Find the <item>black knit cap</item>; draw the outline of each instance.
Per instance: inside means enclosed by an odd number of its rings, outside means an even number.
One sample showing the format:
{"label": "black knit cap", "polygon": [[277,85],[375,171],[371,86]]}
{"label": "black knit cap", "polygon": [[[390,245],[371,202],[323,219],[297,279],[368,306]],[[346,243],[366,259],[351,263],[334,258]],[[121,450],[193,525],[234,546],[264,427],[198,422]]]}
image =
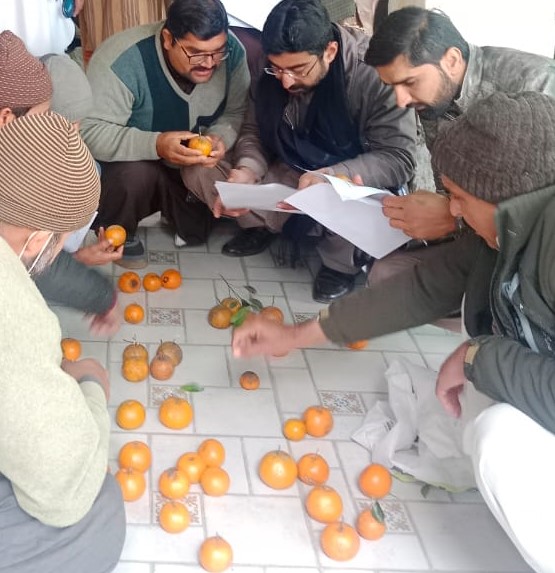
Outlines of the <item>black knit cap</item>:
{"label": "black knit cap", "polygon": [[443,126],[434,144],[432,152],[432,164],[438,172],[448,177],[465,191],[488,202],[495,204],[519,195],[543,188],[555,183],[555,99],[536,92],[525,92],[517,94],[495,93],[472,104],[465,114]]}

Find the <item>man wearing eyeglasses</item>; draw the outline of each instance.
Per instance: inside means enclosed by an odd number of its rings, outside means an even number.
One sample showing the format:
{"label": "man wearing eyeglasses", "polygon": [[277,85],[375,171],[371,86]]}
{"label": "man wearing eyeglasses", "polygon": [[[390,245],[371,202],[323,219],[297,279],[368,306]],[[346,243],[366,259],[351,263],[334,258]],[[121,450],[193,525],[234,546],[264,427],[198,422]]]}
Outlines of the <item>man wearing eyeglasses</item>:
{"label": "man wearing eyeglasses", "polygon": [[[359,173],[366,185],[397,190],[411,178],[414,168],[415,114],[411,111],[397,108],[392,88],[382,85],[376,71],[362,62],[369,38],[359,31],[332,24],[320,0],[282,0],[269,15],[262,31],[262,46],[267,59],[265,71],[258,83],[255,99],[250,108],[234,152],[236,160],[233,168],[224,173],[217,170],[190,170],[186,185],[212,208],[215,215],[236,215],[242,231],[224,246],[222,252],[230,256],[249,256],[263,251],[282,228],[288,214],[266,211],[231,213],[223,208],[214,189],[214,178],[219,176],[232,182],[253,183],[280,182],[300,189],[322,181],[321,177],[305,171],[320,171],[352,177]],[[353,288],[356,276],[367,259],[343,238],[324,230],[318,249],[323,264],[314,281],[313,298],[320,302],[329,302],[346,294]]]}
{"label": "man wearing eyeglasses", "polygon": [[[90,61],[87,72],[92,87],[95,105],[92,115],[82,123],[82,135],[102,169],[102,191],[98,216],[93,227],[119,224],[127,228],[128,238],[120,264],[128,268],[141,268],[147,265],[144,247],[137,234],[138,221],[159,210],[175,232],[175,242],[178,247],[196,245],[206,241],[213,219],[211,211],[184,188],[179,168],[186,170],[192,166],[215,167],[236,140],[245,111],[250,78],[243,46],[229,30],[227,14],[220,0],[175,0],[170,8],[165,22],[133,28],[115,35],[101,44]],[[208,156],[186,146],[186,142],[199,132],[211,139],[212,151]]]}

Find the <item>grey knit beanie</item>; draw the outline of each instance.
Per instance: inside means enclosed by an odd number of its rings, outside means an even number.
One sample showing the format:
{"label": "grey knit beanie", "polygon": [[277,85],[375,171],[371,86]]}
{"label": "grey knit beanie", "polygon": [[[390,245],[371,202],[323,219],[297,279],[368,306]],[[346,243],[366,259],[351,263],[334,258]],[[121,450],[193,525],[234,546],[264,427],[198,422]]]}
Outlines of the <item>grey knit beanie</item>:
{"label": "grey knit beanie", "polygon": [[465,191],[488,202],[496,204],[507,199],[555,184],[555,99],[537,92],[524,92],[517,94],[495,93],[472,104],[464,115],[444,125],[435,141],[432,152],[432,164],[438,172],[448,177]]}
{"label": "grey knit beanie", "polygon": [[100,193],[100,183],[94,160],[78,133],[66,119],[52,112],[42,114],[34,114],[21,117],[0,128],[0,221],[19,227],[63,233],[81,228],[89,223],[98,205]]}
{"label": "grey knit beanie", "polygon": [[50,109],[63,116],[71,122],[79,121],[87,117],[93,108],[93,100],[92,91],[87,78],[80,66],[67,55],[50,54],[41,58],[45,65],[51,77],[53,88]]}

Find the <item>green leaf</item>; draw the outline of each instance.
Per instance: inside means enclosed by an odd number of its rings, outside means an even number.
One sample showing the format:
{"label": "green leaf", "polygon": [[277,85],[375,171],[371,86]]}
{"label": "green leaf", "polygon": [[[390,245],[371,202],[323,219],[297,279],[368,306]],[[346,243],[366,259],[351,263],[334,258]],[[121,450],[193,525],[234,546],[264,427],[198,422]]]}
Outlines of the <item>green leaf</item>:
{"label": "green leaf", "polygon": [[248,307],[250,306],[250,302],[243,298],[240,298],[241,306],[244,307]]}
{"label": "green leaf", "polygon": [[244,321],[250,312],[250,308],[246,307],[243,307],[237,311],[232,317],[230,321],[231,324],[236,327],[240,326]]}
{"label": "green leaf", "polygon": [[256,294],[257,294],[257,290],[253,287],[250,285],[244,285],[243,287],[248,292],[253,295]]}
{"label": "green leaf", "polygon": [[193,384],[189,384],[180,386],[181,391],[192,392],[200,392],[204,391],[204,387],[199,385],[195,383],[191,383]]}
{"label": "green leaf", "polygon": [[380,523],[385,523],[385,515],[382,508],[380,504],[376,501],[372,506],[371,511],[374,518],[374,519]]}

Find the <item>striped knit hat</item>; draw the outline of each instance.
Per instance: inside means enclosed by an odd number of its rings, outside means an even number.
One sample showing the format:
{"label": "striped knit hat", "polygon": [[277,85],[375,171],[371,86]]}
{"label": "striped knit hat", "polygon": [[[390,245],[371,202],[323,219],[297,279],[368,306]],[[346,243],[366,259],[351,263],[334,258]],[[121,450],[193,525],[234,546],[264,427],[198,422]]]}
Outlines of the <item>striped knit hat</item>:
{"label": "striped knit hat", "polygon": [[0,35],[0,108],[29,108],[49,100],[52,94],[52,86],[50,77],[44,65],[28,52],[22,40],[10,31],[3,31]]}
{"label": "striped knit hat", "polygon": [[100,183],[94,160],[80,136],[66,119],[52,112],[44,114],[35,114],[22,117],[9,123],[0,129],[0,221],[20,227],[59,233],[76,230],[89,223],[99,203]]}
{"label": "striped knit hat", "polygon": [[442,127],[435,141],[432,153],[432,164],[438,172],[448,177],[465,191],[488,202],[496,204],[505,200],[555,184],[555,99],[541,93],[531,92],[508,94],[498,92],[471,104],[465,114]]}

